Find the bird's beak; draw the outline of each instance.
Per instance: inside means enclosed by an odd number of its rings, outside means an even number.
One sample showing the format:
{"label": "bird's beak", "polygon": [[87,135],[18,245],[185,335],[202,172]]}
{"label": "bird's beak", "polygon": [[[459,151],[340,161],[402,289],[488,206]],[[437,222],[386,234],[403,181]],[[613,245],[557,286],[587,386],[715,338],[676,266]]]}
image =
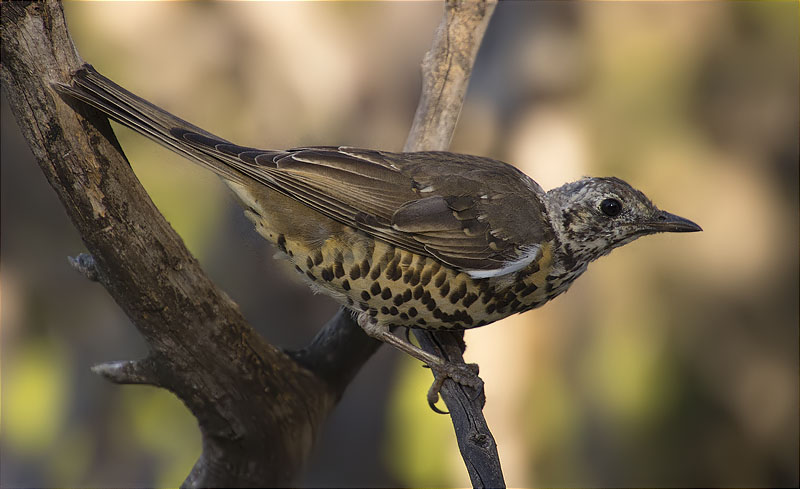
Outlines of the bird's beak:
{"label": "bird's beak", "polygon": [[659,211],[654,217],[654,219],[646,224],[653,232],[695,232],[702,231],[701,227],[695,223],[687,219],[664,211]]}

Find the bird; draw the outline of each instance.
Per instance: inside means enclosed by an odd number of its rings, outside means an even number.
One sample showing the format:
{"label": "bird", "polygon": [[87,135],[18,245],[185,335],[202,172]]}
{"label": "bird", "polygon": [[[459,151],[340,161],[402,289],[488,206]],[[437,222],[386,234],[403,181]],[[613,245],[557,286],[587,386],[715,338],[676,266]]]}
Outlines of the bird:
{"label": "bird", "polygon": [[233,191],[256,230],[314,291],[328,295],[353,312],[360,327],[369,335],[408,353],[432,369],[437,379],[427,397],[435,403],[442,380],[449,378],[465,385],[476,386],[477,366],[451,362],[425,351],[392,332],[398,327],[457,331],[484,326],[511,315],[537,308],[566,291],[594,260],[642,236],[665,232],[694,232],[703,230],[695,222],[658,209],[645,194],[617,177],[586,177],[547,191],[515,166],[490,158],[439,151],[401,153],[342,146],[312,146],[278,150],[266,150],[234,144],[181,119],[130,92],[86,64],[73,73],[69,83],[52,83],[56,92],[102,111],[105,115],[216,173]]}

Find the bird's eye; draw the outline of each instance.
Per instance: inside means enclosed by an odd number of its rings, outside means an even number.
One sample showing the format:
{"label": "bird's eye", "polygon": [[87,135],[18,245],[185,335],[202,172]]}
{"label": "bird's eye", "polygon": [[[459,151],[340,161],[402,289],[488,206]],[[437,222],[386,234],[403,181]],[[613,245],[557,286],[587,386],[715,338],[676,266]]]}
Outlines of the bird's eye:
{"label": "bird's eye", "polygon": [[622,210],[622,205],[620,201],[612,198],[608,198],[603,200],[600,204],[600,210],[606,215],[610,217],[614,217],[619,215]]}

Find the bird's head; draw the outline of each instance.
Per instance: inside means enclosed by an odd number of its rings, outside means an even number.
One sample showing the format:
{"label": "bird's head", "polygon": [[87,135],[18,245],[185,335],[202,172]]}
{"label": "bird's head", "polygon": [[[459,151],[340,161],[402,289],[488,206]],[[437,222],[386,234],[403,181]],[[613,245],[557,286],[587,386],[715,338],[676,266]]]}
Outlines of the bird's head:
{"label": "bird's head", "polygon": [[701,227],[689,220],[658,209],[644,194],[618,178],[585,178],[551,190],[547,194],[547,207],[555,230],[567,252],[577,260],[586,263],[608,253],[615,248],[628,243],[642,236],[663,232],[691,232],[702,231]]}

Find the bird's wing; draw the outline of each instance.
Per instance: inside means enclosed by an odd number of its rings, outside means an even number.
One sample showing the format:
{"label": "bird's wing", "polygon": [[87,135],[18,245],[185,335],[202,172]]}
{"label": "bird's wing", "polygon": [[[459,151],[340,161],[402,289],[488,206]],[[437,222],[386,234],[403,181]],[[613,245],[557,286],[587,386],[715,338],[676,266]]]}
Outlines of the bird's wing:
{"label": "bird's wing", "polygon": [[496,161],[442,152],[416,153],[391,153],[344,147],[311,147],[280,151],[267,151],[239,146],[190,131],[172,130],[173,135],[252,179],[289,196],[333,219],[361,230],[374,237],[423,255],[434,257],[456,269],[470,273],[475,279],[509,274],[523,268],[540,256],[540,243],[548,233],[538,185],[513,167]]}
{"label": "bird's wing", "polygon": [[246,185],[250,179],[296,199],[328,217],[398,246],[438,259],[477,278],[507,275],[536,260],[541,252],[541,243],[552,236],[542,198],[545,193],[535,182],[511,166],[495,160],[443,152],[393,153],[343,147],[313,147],[279,151],[263,150],[235,145],[179,118],[128,91],[102,75],[88,64],[74,72],[71,85],[56,83],[52,86],[61,93],[80,100],[104,112],[112,118],[219,174],[224,179]]}

